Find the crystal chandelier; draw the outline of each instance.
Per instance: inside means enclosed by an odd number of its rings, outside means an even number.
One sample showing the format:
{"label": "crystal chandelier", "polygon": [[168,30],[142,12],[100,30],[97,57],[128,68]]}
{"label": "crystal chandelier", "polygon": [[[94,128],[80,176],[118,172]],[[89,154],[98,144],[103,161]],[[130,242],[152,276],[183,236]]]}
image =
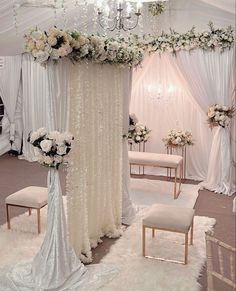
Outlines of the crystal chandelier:
{"label": "crystal chandelier", "polygon": [[115,1],[116,3],[114,11],[112,12],[110,7],[108,4],[104,5],[101,0],[97,2],[97,8],[98,22],[100,26],[104,29],[111,31],[117,30],[120,31],[120,30],[127,31],[131,30],[137,27],[141,14],[141,10],[142,4],[140,0],[136,4],[136,10],[130,2],[122,1],[124,0],[118,0],[120,1]]}

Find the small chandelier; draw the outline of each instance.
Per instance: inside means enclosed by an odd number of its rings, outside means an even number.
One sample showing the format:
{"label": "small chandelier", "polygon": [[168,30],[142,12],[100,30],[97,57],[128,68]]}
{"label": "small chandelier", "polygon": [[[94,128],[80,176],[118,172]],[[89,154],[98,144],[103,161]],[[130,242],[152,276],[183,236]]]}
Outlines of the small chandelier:
{"label": "small chandelier", "polygon": [[[121,0],[119,0],[115,9],[113,13],[111,13],[111,10],[108,4],[107,5],[106,4],[104,9],[102,9],[102,3],[98,1],[97,8],[98,22],[100,26],[104,29],[111,31],[117,30],[120,31],[120,30],[127,31],[131,30],[137,27],[141,15],[141,11],[142,3],[139,1],[136,6],[136,11],[132,12],[133,8],[130,2],[126,2]],[[131,23],[132,20],[134,20],[134,23]],[[103,23],[106,22],[106,24]],[[105,22],[104,20],[105,17]]]}

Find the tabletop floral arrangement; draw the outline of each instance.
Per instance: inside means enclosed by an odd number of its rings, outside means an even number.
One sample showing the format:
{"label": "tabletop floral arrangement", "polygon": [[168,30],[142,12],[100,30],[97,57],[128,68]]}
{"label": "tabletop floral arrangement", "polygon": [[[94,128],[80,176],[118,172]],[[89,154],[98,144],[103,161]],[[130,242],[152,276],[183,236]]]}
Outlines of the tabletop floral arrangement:
{"label": "tabletop floral arrangement", "polygon": [[44,128],[40,128],[36,131],[30,132],[28,138],[28,142],[34,146],[37,159],[39,163],[45,166],[58,169],[61,164],[67,162],[66,157],[69,152],[70,152],[74,138],[72,134],[68,132],[61,133],[57,131],[53,131],[49,132]]}
{"label": "tabletop floral arrangement", "polygon": [[154,16],[157,16],[164,12],[165,8],[165,4],[163,4],[167,1],[162,1],[164,2],[153,2],[149,3],[148,9],[150,13]]}
{"label": "tabletop floral arrangement", "polygon": [[235,109],[233,107],[217,104],[210,106],[207,113],[207,117],[208,117],[207,121],[211,129],[212,128],[216,126],[220,126],[224,128],[228,126],[230,123],[230,121],[234,114]]}
{"label": "tabletop floral arrangement", "polygon": [[123,137],[126,137],[127,139],[129,144],[137,143],[136,144],[143,142],[147,142],[150,136],[150,134],[151,130],[149,129],[144,125],[138,122],[138,120],[135,114],[133,113],[129,115],[129,127],[128,134]]}
{"label": "tabletop floral arrangement", "polygon": [[181,146],[192,145],[194,144],[192,134],[190,131],[185,131],[172,129],[172,130],[169,131],[166,137],[162,139],[165,144],[165,146],[177,146],[175,147]]}

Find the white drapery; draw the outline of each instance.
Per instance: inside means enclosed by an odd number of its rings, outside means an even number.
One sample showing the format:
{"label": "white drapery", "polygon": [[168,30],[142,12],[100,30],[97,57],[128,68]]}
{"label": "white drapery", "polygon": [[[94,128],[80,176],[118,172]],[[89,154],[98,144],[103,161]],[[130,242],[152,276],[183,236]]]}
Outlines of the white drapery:
{"label": "white drapery", "polygon": [[[9,139],[8,137],[9,142],[14,143],[15,139],[16,119],[16,114],[17,100],[20,92],[21,70],[21,65],[22,59],[21,55],[13,57],[3,57],[4,66],[0,71],[0,95],[2,98],[6,112],[7,117],[10,123],[9,130]],[[20,144],[19,137],[14,147],[18,152],[20,149]]]}
{"label": "white drapery", "polygon": [[[166,149],[162,140],[167,134],[169,129],[191,130],[196,145],[188,147],[187,160],[187,177],[198,180],[203,180],[207,173],[208,159],[211,143],[211,133],[209,129],[206,125],[206,118],[205,114],[200,108],[186,88],[186,83],[172,65],[170,54],[153,54],[146,57],[141,69],[134,70],[133,79],[133,84],[130,111],[136,114],[140,122],[146,125],[152,130],[150,138],[146,145],[146,151],[161,153],[166,153]],[[167,173],[157,169],[153,169],[145,168],[145,173],[150,174],[154,173],[165,174]],[[135,166],[131,169],[135,172]]]}
{"label": "white drapery", "polygon": [[[123,104],[124,92],[128,98],[130,82],[130,70],[115,66],[81,63],[72,67],[71,86],[70,103],[70,131],[74,133],[75,137],[75,145],[74,149],[71,153],[70,165],[67,178],[68,214],[69,231],[72,245],[78,255],[80,255],[83,261],[91,261],[91,247],[95,247],[102,236],[116,237],[120,235],[120,231],[122,211],[122,181],[123,121]],[[127,167],[127,161],[124,167]]]}
{"label": "white drapery", "polygon": [[[231,81],[234,63],[234,50],[233,49],[222,52],[217,51],[213,52],[205,52],[202,50],[196,50],[190,53],[183,51],[178,53],[177,57],[172,59],[186,80],[188,85],[189,90],[196,101],[204,112],[207,112],[209,106],[215,104],[215,103],[227,105],[232,105],[234,96],[235,86]],[[235,176],[235,166],[232,157],[232,150],[235,146],[231,146],[229,129],[218,128],[215,132],[212,144],[207,175],[205,180],[203,186],[209,190],[228,195],[232,195],[236,189],[234,178]],[[235,140],[235,132],[232,131],[232,144]]]}
{"label": "white drapery", "polygon": [[68,88],[69,73],[68,60],[62,60],[57,64],[49,63],[46,68],[35,62],[30,55],[24,54],[22,64],[22,113],[24,130],[23,131],[23,157],[29,161],[35,161],[35,155],[33,147],[27,142],[28,135],[30,131],[35,130],[41,127],[45,127],[49,130],[56,129],[62,131],[67,129],[68,125]]}

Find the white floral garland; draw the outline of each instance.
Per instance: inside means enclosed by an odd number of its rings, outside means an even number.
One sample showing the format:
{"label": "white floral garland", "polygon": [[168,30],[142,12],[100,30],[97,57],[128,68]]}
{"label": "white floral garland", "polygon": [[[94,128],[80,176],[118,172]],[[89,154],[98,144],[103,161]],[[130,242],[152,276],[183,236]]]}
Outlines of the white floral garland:
{"label": "white floral garland", "polygon": [[120,37],[118,38],[111,38],[103,36],[90,35],[83,34],[77,31],[69,32],[63,31],[55,27],[51,27],[48,32],[44,32],[36,28],[31,30],[29,34],[25,35],[26,42],[25,43],[25,51],[33,56],[36,62],[43,64],[46,64],[50,59],[56,61],[60,58],[67,57],[73,62],[77,62],[86,59],[98,63],[114,63],[123,65],[127,65],[131,67],[136,66],[141,63],[144,57],[144,49],[139,44],[132,43]]}
{"label": "white floral garland", "polygon": [[169,34],[164,32],[159,36],[153,36],[149,35],[141,38],[136,35],[131,35],[126,39],[121,37],[113,38],[105,36],[87,35],[77,31],[69,32],[63,31],[55,27],[50,28],[48,32],[43,32],[36,28],[31,30],[29,34],[25,35],[25,51],[33,56],[36,61],[42,64],[46,64],[50,60],[56,61],[63,57],[67,57],[73,62],[77,62],[85,59],[97,63],[106,63],[123,65],[133,67],[139,65],[142,61],[146,51],[151,52],[168,52],[175,53],[181,50],[186,50],[188,51],[199,48],[205,50],[214,50],[218,48],[221,51],[231,48],[234,42],[233,30],[231,26],[224,28],[214,28],[212,21],[209,24],[209,30],[199,33],[195,32],[195,27],[185,33],[181,34],[171,29]]}

